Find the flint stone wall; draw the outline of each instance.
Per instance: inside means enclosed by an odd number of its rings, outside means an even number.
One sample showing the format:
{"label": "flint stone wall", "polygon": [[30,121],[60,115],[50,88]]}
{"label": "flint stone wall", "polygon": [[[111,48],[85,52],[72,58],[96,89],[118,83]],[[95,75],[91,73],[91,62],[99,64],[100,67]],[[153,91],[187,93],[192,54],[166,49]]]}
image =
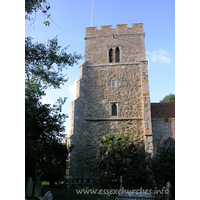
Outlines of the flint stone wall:
{"label": "flint stone wall", "polygon": [[[142,102],[142,83],[140,74],[141,70],[139,65],[130,65],[126,66],[111,66],[107,67],[103,66],[99,67],[92,67],[82,66],[80,69],[80,74],[88,74],[77,81],[77,89],[78,87],[77,98],[72,104],[72,114],[71,144],[75,145],[70,157],[71,157],[70,175],[74,177],[73,173],[79,178],[95,177],[98,172],[97,160],[96,158],[98,143],[100,138],[109,133],[120,132],[122,125],[124,125],[126,131],[131,130],[135,135],[139,135],[143,141],[144,139],[144,128]],[[118,114],[115,118],[111,116],[111,102],[116,102],[118,107]],[[117,80],[117,87],[113,88],[111,84],[112,80]]]}
{"label": "flint stone wall", "polygon": [[[110,108],[110,102],[118,102],[118,117],[142,117],[142,105],[141,96],[142,98],[141,83],[140,68],[138,65],[122,66],[94,67],[88,68],[88,87],[87,104],[88,102],[87,117],[90,118],[106,118],[111,117]],[[112,81],[117,81],[116,87],[112,87]]]}
{"label": "flint stone wall", "polygon": [[175,118],[168,118],[168,121],[165,121],[164,118],[152,118],[152,130],[154,134],[153,138],[154,152],[155,154],[157,150],[157,146],[159,142],[162,145],[167,139],[172,138],[175,140]]}

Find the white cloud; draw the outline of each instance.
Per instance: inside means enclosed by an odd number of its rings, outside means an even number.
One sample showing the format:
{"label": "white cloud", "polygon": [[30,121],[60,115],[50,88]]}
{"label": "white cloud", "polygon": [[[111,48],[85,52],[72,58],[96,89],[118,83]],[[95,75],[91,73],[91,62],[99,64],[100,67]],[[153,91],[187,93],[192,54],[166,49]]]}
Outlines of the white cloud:
{"label": "white cloud", "polygon": [[70,97],[74,99],[76,98],[76,82],[78,81],[76,81],[71,85],[69,85],[69,87]]}
{"label": "white cloud", "polygon": [[42,104],[51,104],[51,105],[55,104],[55,100],[47,97],[43,97],[41,100]]}
{"label": "white cloud", "polygon": [[161,49],[157,50],[159,51],[147,52],[148,57],[154,62],[155,62],[159,61],[164,63],[171,64],[171,58],[172,56],[165,51]]}

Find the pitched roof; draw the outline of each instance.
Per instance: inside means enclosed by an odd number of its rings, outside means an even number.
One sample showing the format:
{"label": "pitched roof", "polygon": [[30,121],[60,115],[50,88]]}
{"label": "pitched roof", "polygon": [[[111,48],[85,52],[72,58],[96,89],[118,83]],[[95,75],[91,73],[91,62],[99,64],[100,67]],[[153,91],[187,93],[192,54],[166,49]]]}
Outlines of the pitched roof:
{"label": "pitched roof", "polygon": [[175,118],[175,102],[170,102],[172,103],[151,103],[151,118],[164,118],[164,121],[167,122],[168,120],[168,118]]}

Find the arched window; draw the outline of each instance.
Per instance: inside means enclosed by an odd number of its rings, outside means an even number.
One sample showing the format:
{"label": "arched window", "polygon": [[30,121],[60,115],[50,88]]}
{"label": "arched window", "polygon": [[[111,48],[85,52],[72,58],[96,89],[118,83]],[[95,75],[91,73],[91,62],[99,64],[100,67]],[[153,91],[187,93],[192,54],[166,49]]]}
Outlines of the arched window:
{"label": "arched window", "polygon": [[112,109],[112,116],[117,116],[117,105],[114,103],[113,102]]}
{"label": "arched window", "polygon": [[115,52],[116,56],[116,62],[120,62],[120,52],[118,47],[117,47]]}
{"label": "arched window", "polygon": [[109,63],[112,63],[113,61],[113,51],[112,47],[109,51]]}

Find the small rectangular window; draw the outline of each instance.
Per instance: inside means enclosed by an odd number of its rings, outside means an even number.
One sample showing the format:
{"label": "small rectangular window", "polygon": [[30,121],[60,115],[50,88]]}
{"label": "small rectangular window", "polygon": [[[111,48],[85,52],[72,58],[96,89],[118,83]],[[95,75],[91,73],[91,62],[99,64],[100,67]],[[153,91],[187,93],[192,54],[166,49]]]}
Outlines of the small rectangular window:
{"label": "small rectangular window", "polygon": [[112,80],[112,88],[117,88],[117,81],[116,80]]}

